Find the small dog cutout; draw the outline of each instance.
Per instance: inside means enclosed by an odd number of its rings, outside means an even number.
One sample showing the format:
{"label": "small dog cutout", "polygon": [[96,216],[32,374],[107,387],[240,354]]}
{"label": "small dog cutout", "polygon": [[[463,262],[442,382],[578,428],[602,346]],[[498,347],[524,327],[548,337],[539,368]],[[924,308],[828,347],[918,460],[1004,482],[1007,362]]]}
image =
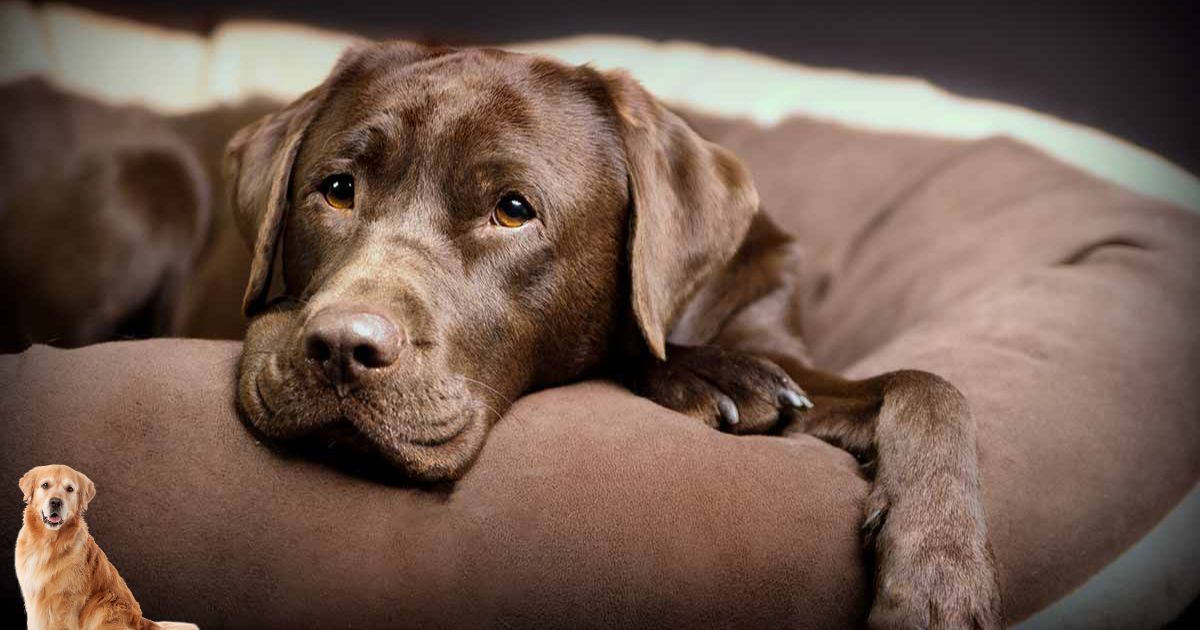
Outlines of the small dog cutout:
{"label": "small dog cutout", "polygon": [[83,514],[96,493],[95,484],[85,475],[65,465],[46,465],[32,468],[18,481],[26,504],[15,550],[15,563],[30,629],[199,629],[193,624],[166,622],[157,623],[143,618],[139,605],[125,582],[89,533]]}

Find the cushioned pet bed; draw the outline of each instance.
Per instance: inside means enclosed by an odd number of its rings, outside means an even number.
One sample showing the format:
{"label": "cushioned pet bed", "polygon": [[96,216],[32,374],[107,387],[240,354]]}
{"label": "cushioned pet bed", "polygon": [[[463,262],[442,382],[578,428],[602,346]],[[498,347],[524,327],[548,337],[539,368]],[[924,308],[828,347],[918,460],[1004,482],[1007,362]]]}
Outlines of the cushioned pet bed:
{"label": "cushioned pet bed", "polygon": [[[31,465],[61,460],[90,474],[100,489],[87,520],[151,618],[184,619],[213,627],[359,626],[756,627],[839,627],[861,623],[869,604],[870,583],[857,532],[867,485],[850,455],[815,440],[725,436],[599,380],[528,395],[498,424],[477,465],[452,491],[387,486],[283,456],[255,442],[234,414],[232,386],[239,343],[157,339],[63,351],[41,347],[0,359],[0,416],[4,423],[0,478],[13,480],[11,518],[0,519],[0,540],[14,541],[18,526],[16,480]],[[1180,204],[1193,202],[1195,178],[1089,130],[1060,125],[1053,132],[1100,143],[1108,153],[1078,161],[1087,172],[1010,137],[967,138],[866,130],[817,116],[743,111],[744,119],[694,101],[689,118],[700,131],[747,160],[768,211],[806,246],[803,299],[793,306],[818,364],[857,377],[905,367],[936,371],[965,392],[977,421],[985,498],[1008,619],[1046,625],[1158,625],[1172,618],[1200,591],[1193,492],[1200,475],[1200,274],[1200,217],[1188,210],[1094,176],[1130,163],[1158,180],[1123,183]],[[0,572],[0,593],[9,612],[20,610],[13,573]],[[712,58],[777,69],[778,64],[708,51]],[[579,42],[539,45],[571,59]],[[1149,563],[1131,555],[1153,541],[1160,558]],[[0,563],[11,563],[11,545],[0,545]],[[636,65],[615,56],[598,65]],[[1070,142],[1045,147],[1062,157]],[[984,115],[965,103],[958,116]],[[1128,587],[1124,597],[1095,597]]]}

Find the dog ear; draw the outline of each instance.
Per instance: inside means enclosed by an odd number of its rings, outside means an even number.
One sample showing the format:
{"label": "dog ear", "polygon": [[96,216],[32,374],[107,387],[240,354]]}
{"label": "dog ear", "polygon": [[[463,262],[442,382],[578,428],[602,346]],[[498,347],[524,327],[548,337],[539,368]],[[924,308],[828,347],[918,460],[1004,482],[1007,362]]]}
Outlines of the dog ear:
{"label": "dog ear", "polygon": [[80,512],[84,512],[87,508],[89,504],[94,498],[96,494],[96,487],[93,481],[85,475],[79,472],[80,480],[79,486],[80,500]]}
{"label": "dog ear", "polygon": [[311,90],[283,110],[265,117],[238,131],[228,143],[224,160],[225,179],[230,187],[231,204],[238,229],[252,250],[252,264],[243,301],[243,313],[249,318],[264,306],[271,283],[271,273],[287,210],[292,167],[306,130],[323,102],[326,89],[324,84]]}
{"label": "dog ear", "polygon": [[248,318],[262,309],[271,286],[272,269],[288,212],[291,177],[295,160],[307,131],[327,100],[327,95],[351,74],[364,68],[367,62],[404,62],[426,49],[419,45],[397,42],[385,44],[355,44],[343,53],[326,80],[280,111],[265,117],[238,131],[227,145],[223,164],[237,226],[252,252],[252,265],[243,301],[243,312]]}
{"label": "dog ear", "polygon": [[36,482],[36,475],[37,467],[25,473],[19,480],[19,486],[22,491],[24,503],[29,504],[32,500]]}
{"label": "dog ear", "polygon": [[624,72],[605,73],[607,89],[616,111],[620,134],[624,145],[631,197],[631,219],[628,253],[631,276],[631,295],[633,314],[652,354],[665,360],[666,338],[682,310],[705,279],[728,262],[736,251],[758,209],[760,200],[747,170],[732,153],[702,138],[681,119],[662,105],[639,84]]}

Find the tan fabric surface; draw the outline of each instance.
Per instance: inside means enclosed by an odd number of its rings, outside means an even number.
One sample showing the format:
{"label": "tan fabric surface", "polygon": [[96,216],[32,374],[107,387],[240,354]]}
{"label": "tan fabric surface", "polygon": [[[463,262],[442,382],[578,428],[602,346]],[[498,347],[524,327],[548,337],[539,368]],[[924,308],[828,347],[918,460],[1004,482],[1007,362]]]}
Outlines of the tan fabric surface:
{"label": "tan fabric surface", "polygon": [[[811,439],[735,438],[713,432],[605,383],[588,383],[526,396],[497,427],[476,468],[449,494],[382,486],[277,455],[254,442],[235,419],[231,404],[236,343],[156,341],[107,345],[67,352],[39,348],[0,360],[0,416],[8,426],[0,477],[13,479],[12,518],[0,522],[5,540],[15,539],[19,518],[16,478],[32,465],[61,461],[88,473],[100,488],[89,517],[95,535],[152,617],[184,619],[215,627],[307,625],[517,626],[840,627],[864,618],[869,586],[857,543],[858,506],[867,488],[848,455]],[[937,371],[965,391],[978,421],[984,487],[1010,622],[1027,616],[1073,588],[1148,530],[1200,477],[1200,334],[1200,218],[1097,182],[1009,140],[966,143],[864,133],[801,119],[767,131],[738,123],[698,120],[698,127],[748,160],[768,209],[809,247],[806,300],[796,308],[818,364],[860,375],[903,366]],[[14,576],[0,573],[7,605],[19,605]]]}
{"label": "tan fabric surface", "polygon": [[[865,580],[857,562],[856,522],[865,487],[848,456],[820,443],[766,438],[740,439],[718,433],[606,384],[588,383],[526,397],[497,428],[475,469],[450,495],[395,488],[339,475],[315,464],[278,458],[247,435],[232,410],[232,370],[240,345],[227,342],[155,341],[104,345],[70,352],[39,348],[5,362],[3,378],[16,385],[0,411],[14,425],[4,446],[3,473],[15,480],[26,461],[66,460],[93,477],[99,492],[87,515],[93,534],[127,581],[149,616],[198,622],[213,627],[322,627],[339,626],[474,627],[498,625],[577,627],[718,625],[752,627],[788,620],[810,627],[849,621],[864,607]],[[15,539],[20,520],[14,495],[12,516],[0,525],[6,539]],[[12,572],[3,572],[5,597],[19,597]]]}
{"label": "tan fabric surface", "polygon": [[749,161],[770,210],[812,251],[811,298],[797,308],[816,361],[859,377],[908,366],[942,374],[966,393],[979,426],[981,470],[1009,620],[1016,621],[1047,605],[1099,569],[1151,527],[1200,477],[1200,299],[1200,219],[1192,213],[1140,197],[1085,175],[1005,137],[966,143],[864,133],[797,119],[765,134],[741,124],[696,120],[699,127]]}

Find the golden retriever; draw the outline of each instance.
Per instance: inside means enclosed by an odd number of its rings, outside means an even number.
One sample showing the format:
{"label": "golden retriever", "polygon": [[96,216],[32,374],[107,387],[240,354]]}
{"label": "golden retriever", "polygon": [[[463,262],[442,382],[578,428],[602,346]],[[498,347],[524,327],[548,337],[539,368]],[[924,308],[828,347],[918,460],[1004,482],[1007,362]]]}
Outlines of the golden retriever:
{"label": "golden retriever", "polygon": [[30,629],[196,629],[195,625],[166,622],[158,623],[143,618],[140,607],[125,582],[89,533],[83,514],[96,493],[95,484],[85,475],[65,465],[46,465],[32,468],[19,481],[25,503],[22,528],[18,536],[15,553],[15,563]]}

